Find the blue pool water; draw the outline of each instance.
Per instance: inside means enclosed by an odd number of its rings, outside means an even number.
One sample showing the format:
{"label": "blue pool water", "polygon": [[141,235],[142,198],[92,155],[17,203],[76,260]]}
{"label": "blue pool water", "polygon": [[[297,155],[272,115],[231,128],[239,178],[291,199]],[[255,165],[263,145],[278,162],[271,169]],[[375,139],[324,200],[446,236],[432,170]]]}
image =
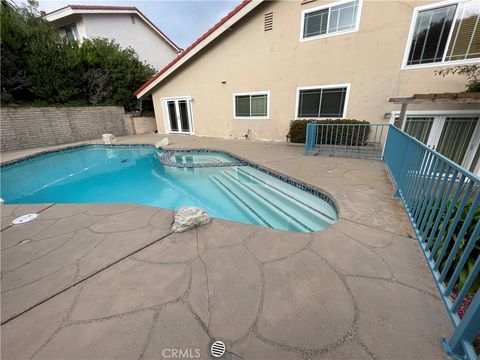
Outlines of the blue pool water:
{"label": "blue pool water", "polygon": [[[320,230],[334,223],[337,218],[336,212],[329,203],[318,197],[297,188],[250,166],[180,168],[162,165],[159,160],[163,151],[147,146],[88,146],[60,152],[46,154],[1,168],[1,196],[7,204],[36,203],[134,203],[177,210],[183,206],[196,206],[204,208],[211,216],[240,222],[293,231],[307,232]],[[172,160],[180,163],[215,163],[237,161],[224,153],[176,153]]]}

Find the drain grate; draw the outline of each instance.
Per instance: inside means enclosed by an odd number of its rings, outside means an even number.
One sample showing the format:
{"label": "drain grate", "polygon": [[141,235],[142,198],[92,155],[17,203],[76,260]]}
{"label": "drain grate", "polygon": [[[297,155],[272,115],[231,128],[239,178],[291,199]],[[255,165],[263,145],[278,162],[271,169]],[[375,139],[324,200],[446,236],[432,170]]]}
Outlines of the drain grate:
{"label": "drain grate", "polygon": [[29,214],[23,215],[14,219],[12,222],[13,225],[17,225],[29,222],[37,218],[39,214],[35,213],[31,213],[33,214]]}
{"label": "drain grate", "polygon": [[211,353],[215,358],[219,358],[223,356],[225,353],[226,348],[224,343],[221,341],[216,341],[212,344],[211,349]]}

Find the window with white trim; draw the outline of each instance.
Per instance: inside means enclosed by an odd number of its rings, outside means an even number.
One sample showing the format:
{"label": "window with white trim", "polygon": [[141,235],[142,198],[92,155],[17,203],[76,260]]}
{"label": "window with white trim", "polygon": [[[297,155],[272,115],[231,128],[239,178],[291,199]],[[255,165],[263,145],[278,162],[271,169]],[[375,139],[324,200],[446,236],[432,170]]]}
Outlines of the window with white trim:
{"label": "window with white trim", "polygon": [[480,2],[477,0],[467,0],[465,1],[453,2],[447,5],[426,8],[416,9],[414,14],[411,32],[407,46],[407,51],[406,66],[412,66],[425,64],[450,62],[457,61],[466,61],[480,58]]}
{"label": "window with white trim", "polygon": [[356,0],[352,1],[340,1],[329,5],[306,10],[302,12],[302,32],[301,36],[303,40],[318,38],[332,34],[355,31],[358,30],[360,2],[362,0]]}
{"label": "window with white trim", "polygon": [[61,28],[59,28],[65,32],[64,36],[68,39],[69,42],[78,40],[78,34],[76,26],[76,24],[74,23]]}
{"label": "window with white trim", "polygon": [[341,118],[345,116],[348,87],[346,85],[337,87],[299,88],[297,96],[298,101],[297,118]]}
{"label": "window with white trim", "polygon": [[268,118],[269,114],[269,92],[255,92],[253,93],[248,93],[234,94],[234,114],[235,118]]}

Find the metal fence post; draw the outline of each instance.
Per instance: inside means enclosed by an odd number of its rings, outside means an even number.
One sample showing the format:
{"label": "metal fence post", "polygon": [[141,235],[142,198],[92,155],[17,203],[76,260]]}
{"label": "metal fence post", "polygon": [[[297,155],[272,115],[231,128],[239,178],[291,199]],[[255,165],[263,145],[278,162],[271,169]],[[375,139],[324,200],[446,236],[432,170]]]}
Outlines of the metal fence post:
{"label": "metal fence post", "polygon": [[[397,128],[390,126],[385,149],[384,158],[411,223],[415,230],[423,252],[451,319],[455,330],[449,340],[442,339],[442,344],[448,355],[457,360],[479,360],[472,343],[480,331],[480,290],[475,282],[480,272],[480,257],[472,251],[480,238],[480,223],[476,217],[480,204],[480,194],[475,192],[480,185],[480,178]],[[468,294],[475,294],[462,319],[458,310]],[[468,203],[469,209],[465,212]]]}
{"label": "metal fence post", "polygon": [[462,360],[470,358],[475,360],[476,354],[472,352],[469,345],[475,338],[480,330],[480,291],[478,291],[470,304],[466,313],[453,334],[450,340],[442,339],[443,346],[448,355],[456,359]]}

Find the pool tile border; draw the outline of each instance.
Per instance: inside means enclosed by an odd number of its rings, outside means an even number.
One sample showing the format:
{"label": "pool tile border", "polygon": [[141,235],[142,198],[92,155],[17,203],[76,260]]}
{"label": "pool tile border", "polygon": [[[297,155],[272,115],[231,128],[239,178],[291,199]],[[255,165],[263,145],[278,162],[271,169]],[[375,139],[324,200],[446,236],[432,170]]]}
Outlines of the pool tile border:
{"label": "pool tile border", "polygon": [[154,145],[148,144],[102,144],[83,144],[65,147],[57,149],[49,150],[42,151],[34,154],[25,156],[18,159],[15,159],[3,162],[0,165],[0,169],[4,168],[36,158],[45,155],[62,152],[66,152],[82,148],[89,147],[148,147],[155,148]]}
{"label": "pool tile border", "polygon": [[158,157],[161,163],[166,166],[180,168],[195,168],[218,167],[246,166],[245,162],[241,161],[229,162],[207,163],[202,164],[186,163],[178,163],[172,160],[172,156],[173,156],[177,153],[195,153],[193,152],[202,153],[207,153],[213,151],[199,150],[194,150],[191,149],[187,150],[164,150],[164,153]]}
{"label": "pool tile border", "polygon": [[[337,205],[332,196],[326,194],[322,191],[311,185],[304,183],[289,176],[275,172],[261,165],[253,163],[248,160],[224,150],[209,148],[157,148],[166,152],[166,151],[197,152],[219,152],[238,160],[243,166],[247,165],[285,182],[297,188],[307,192],[327,202],[335,211],[339,218],[339,210]],[[155,148],[155,146],[151,144],[99,144],[83,144],[63,147],[58,149],[42,151],[38,153],[13,160],[8,161],[0,164],[0,170],[11,166],[20,163],[45,155],[55,153],[70,151],[82,148],[91,147],[144,147]],[[208,166],[212,168],[217,166]]]}
{"label": "pool tile border", "polygon": [[[339,218],[339,212],[338,207],[334,200],[332,196],[327,194],[311,185],[302,182],[286,175],[275,172],[261,165],[251,162],[251,161],[231,153],[227,151],[213,148],[187,148],[189,149],[181,148],[167,148],[171,151],[194,152],[217,152],[222,153],[231,157],[243,163],[276,178],[285,182],[297,188],[307,192],[315,196],[320,198],[328,203],[335,211]],[[162,150],[167,151],[167,149],[161,148]]]}

